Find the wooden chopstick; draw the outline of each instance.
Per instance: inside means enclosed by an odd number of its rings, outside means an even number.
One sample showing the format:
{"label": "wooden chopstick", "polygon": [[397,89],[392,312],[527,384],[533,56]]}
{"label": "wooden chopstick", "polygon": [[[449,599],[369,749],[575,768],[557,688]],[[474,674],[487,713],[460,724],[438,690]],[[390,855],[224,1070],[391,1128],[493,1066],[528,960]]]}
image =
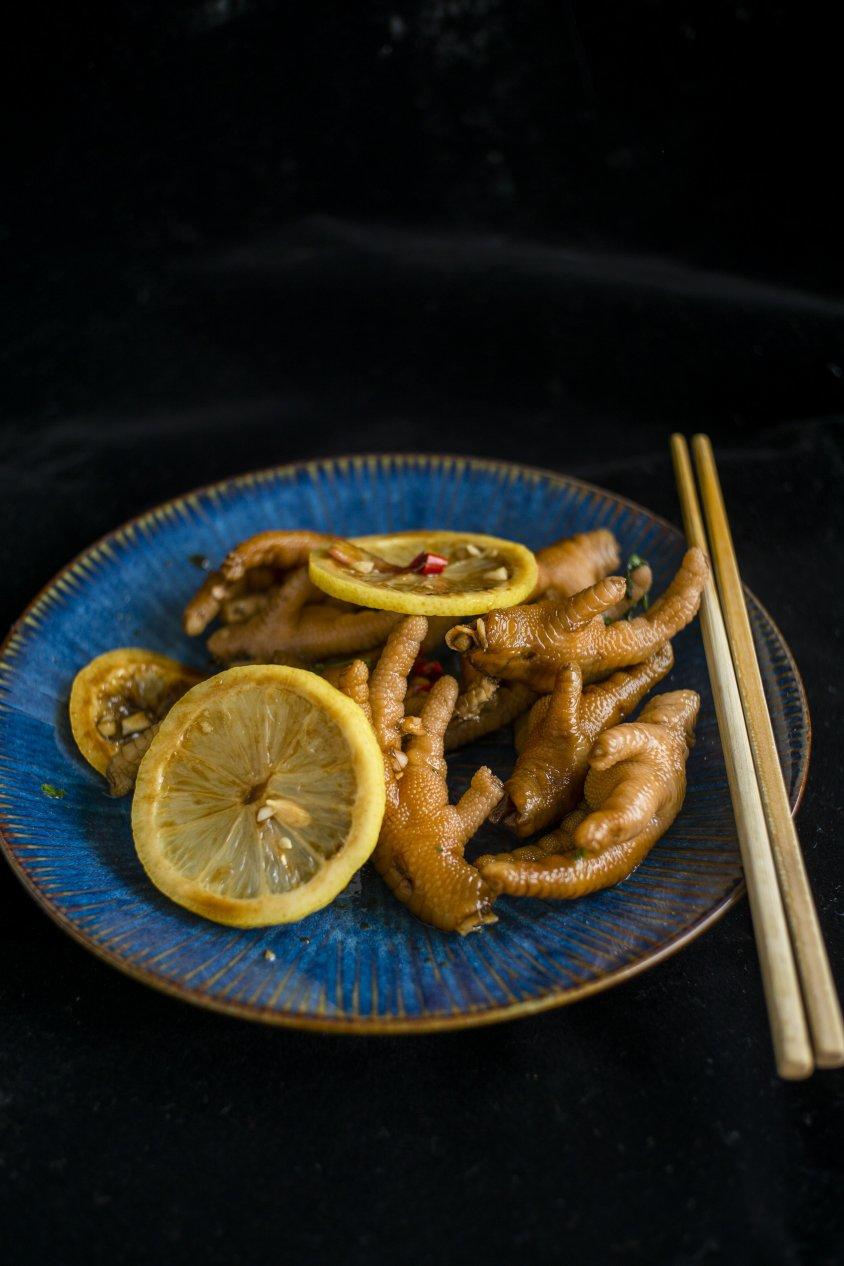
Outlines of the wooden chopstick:
{"label": "wooden chopstick", "polygon": [[[781,896],[728,640],[714,582],[710,575],[701,598],[700,621],[746,881],[777,1069],[783,1079],[801,1079],[812,1074],[814,1059]],[[670,442],[686,535],[689,543],[709,553],[687,445],[684,436],[674,434]]]}
{"label": "wooden chopstick", "polygon": [[742,583],[711,443],[706,435],[695,435],[692,444],[718,589],[766,820],[811,1031],[816,1064],[820,1067],[838,1067],[844,1065],[844,1023],[783,779],[742,589]]}

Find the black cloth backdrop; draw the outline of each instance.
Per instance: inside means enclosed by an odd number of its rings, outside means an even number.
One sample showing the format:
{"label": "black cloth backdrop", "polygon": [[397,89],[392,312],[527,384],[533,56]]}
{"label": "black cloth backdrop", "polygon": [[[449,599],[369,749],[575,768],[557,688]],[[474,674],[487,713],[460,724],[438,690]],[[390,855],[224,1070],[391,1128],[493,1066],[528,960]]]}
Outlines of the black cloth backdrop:
{"label": "black cloth backdrop", "polygon": [[[839,971],[842,962],[840,717],[843,309],[840,290],[834,40],[819,18],[795,3],[506,3],[472,0],[287,6],[274,0],[183,0],[167,5],[41,5],[27,35],[11,45],[0,245],[4,252],[0,536],[4,625],[75,551],[131,514],[206,480],[303,456],[391,449],[463,452],[524,460],[586,477],[678,520],[666,442],[670,429],[707,429],[715,438],[745,577],[780,623],[804,674],[814,719],[814,762],[799,825],[824,928]],[[55,930],[4,868],[0,871],[0,1201],[9,1262],[421,1262],[803,1263],[826,1266],[841,1261],[841,1073],[790,1086],[775,1079],[746,902],[677,957],[618,989],[563,1010],[491,1029],[413,1039],[342,1039],[267,1030],[184,1007],[109,970]]]}

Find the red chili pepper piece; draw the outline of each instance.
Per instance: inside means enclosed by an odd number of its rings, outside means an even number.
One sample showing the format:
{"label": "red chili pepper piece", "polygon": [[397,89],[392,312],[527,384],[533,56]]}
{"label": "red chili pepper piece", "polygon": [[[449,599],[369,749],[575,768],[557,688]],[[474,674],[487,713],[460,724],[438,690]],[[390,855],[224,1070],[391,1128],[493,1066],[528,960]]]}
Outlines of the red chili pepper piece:
{"label": "red chili pepper piece", "polygon": [[450,561],[445,557],[432,552],[423,551],[414,558],[408,565],[407,570],[425,575],[439,574],[443,572]]}
{"label": "red chili pepper piece", "polygon": [[423,657],[419,657],[415,663],[411,672],[411,677],[422,677],[432,683],[439,679],[445,673],[442,664],[437,660],[429,660]]}

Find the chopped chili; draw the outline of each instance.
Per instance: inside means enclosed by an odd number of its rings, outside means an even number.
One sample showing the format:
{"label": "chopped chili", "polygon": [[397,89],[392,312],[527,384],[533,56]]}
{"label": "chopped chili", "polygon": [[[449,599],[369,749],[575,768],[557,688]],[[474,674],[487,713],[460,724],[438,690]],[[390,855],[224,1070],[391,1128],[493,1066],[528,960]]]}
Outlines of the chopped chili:
{"label": "chopped chili", "polygon": [[449,561],[446,557],[432,552],[423,551],[410,562],[406,570],[426,575],[434,575],[441,574],[448,565]]}

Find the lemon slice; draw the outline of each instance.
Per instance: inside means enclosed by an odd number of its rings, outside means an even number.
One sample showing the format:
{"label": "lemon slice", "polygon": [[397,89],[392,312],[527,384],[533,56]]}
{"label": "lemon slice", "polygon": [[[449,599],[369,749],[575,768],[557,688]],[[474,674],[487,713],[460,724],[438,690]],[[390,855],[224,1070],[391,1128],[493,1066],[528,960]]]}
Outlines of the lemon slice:
{"label": "lemon slice", "polygon": [[103,775],[123,743],[143,732],[161,719],[177,699],[202,679],[200,674],[169,658],[142,648],[119,648],[100,655],[80,670],[73,682],[69,704],[70,722],[74,739],[87,762]]}
{"label": "lemon slice", "polygon": [[141,764],[131,813],[136,852],[152,882],[175,902],[210,919],[240,928],[296,921],[331,902],[371,854],[379,833],[385,802],[383,759],[371,728],[358,706],[312,672],[283,666],[253,665],[232,668],[194,687],[168,713]]}
{"label": "lemon slice", "polygon": [[[313,551],[308,561],[311,581],[328,594],[356,605],[411,614],[454,616],[478,615],[494,609],[511,606],[526,599],[537,584],[537,560],[528,548],[511,541],[475,533],[444,531],[415,531],[381,535],[364,536]],[[435,556],[429,572],[422,571],[425,557]],[[416,570],[408,569],[416,561]]]}

